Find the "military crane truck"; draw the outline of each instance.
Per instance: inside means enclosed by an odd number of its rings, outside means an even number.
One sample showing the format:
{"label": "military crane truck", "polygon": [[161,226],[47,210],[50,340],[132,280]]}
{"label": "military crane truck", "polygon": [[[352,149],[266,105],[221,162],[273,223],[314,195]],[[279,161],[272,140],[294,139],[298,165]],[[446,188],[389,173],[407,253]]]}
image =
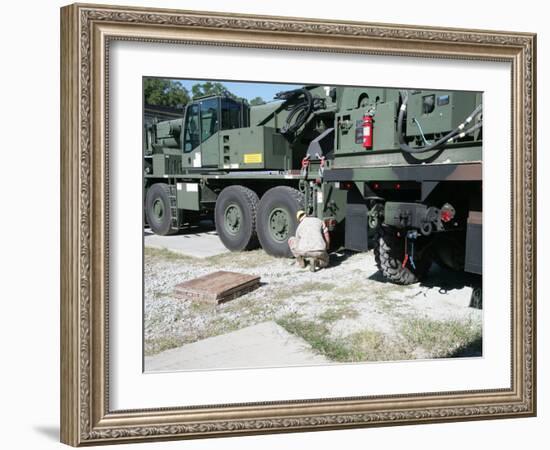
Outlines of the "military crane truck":
{"label": "military crane truck", "polygon": [[424,276],[433,261],[456,270],[481,274],[482,194],[482,93],[365,87],[339,87],[305,86],[277,94],[274,101],[253,107],[228,95],[199,98],[187,104],[183,118],[157,123],[148,130],[148,155],[145,162],[145,215],[150,228],[159,235],[172,234],[202,217],[213,217],[220,240],[230,251],[242,251],[262,247],[268,254],[279,257],[291,257],[287,241],[296,229],[296,212],[301,209],[324,220],[333,234],[342,233],[344,248],[362,252],[373,246],[378,267],[385,277],[395,283],[410,284]]}

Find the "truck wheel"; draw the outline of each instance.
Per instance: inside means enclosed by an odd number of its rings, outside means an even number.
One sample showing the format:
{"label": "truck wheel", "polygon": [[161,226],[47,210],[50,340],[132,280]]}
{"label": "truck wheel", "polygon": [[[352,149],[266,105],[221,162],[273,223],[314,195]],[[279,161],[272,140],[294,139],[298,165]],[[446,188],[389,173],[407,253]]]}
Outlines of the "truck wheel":
{"label": "truck wheel", "polygon": [[288,239],[295,234],[297,225],[296,214],[304,206],[304,198],[302,193],[295,189],[287,186],[279,186],[270,189],[261,198],[258,211],[258,238],[263,249],[270,255],[278,257],[291,257],[292,254],[288,245]]}
{"label": "truck wheel", "polygon": [[423,252],[417,247],[414,263],[416,268],[414,270],[409,263],[404,267],[401,266],[404,259],[404,238],[398,236],[392,231],[382,227],[376,240],[374,251],[377,267],[388,280],[397,284],[408,285],[418,282],[428,271],[431,265],[431,257],[427,252]]}
{"label": "truck wheel", "polygon": [[215,209],[215,223],[217,233],[225,247],[232,251],[237,251],[250,250],[258,246],[258,242],[256,232],[256,213],[259,200],[257,194],[253,191],[243,186],[236,185],[227,187],[221,192],[216,202]]}
{"label": "truck wheel", "polygon": [[166,184],[162,183],[158,183],[153,185],[147,190],[145,208],[147,222],[154,233],[158,235],[170,235],[178,232],[178,228],[173,226],[173,219],[174,219],[170,201],[170,187]]}

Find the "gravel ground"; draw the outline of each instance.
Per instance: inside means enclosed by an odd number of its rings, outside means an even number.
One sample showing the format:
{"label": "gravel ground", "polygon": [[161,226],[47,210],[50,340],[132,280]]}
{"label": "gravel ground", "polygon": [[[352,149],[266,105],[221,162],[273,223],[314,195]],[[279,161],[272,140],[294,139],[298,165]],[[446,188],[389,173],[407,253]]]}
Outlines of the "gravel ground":
{"label": "gravel ground", "polygon": [[[331,254],[331,267],[314,273],[297,267],[292,260],[273,258],[261,250],[242,253],[230,253],[207,258],[194,258],[164,250],[146,247],[144,268],[145,284],[145,355],[152,355],[164,350],[267,321],[273,321],[309,342],[315,351],[336,362],[420,359],[481,355],[482,311],[468,306],[474,280],[467,275],[450,272],[434,266],[424,283],[408,286],[399,286],[384,282],[376,268],[372,252],[355,254],[342,252]],[[176,298],[173,294],[174,285],[218,270],[226,270],[260,275],[262,284],[260,288],[241,297],[220,305],[197,303]]]}

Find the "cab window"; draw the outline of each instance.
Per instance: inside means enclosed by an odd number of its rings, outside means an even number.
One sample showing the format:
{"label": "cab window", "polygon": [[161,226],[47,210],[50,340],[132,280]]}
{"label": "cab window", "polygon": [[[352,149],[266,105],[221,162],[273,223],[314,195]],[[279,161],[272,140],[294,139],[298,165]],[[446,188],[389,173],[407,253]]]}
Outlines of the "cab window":
{"label": "cab window", "polygon": [[212,98],[200,102],[201,120],[201,142],[204,142],[206,140],[218,131],[218,112],[219,98]]}
{"label": "cab window", "polygon": [[185,121],[185,128],[184,151],[187,153],[193,151],[199,145],[200,141],[199,111],[198,105],[194,104],[188,107],[187,109]]}
{"label": "cab window", "polygon": [[222,129],[225,130],[238,128],[242,128],[241,119],[241,104],[234,101],[230,99],[222,99]]}

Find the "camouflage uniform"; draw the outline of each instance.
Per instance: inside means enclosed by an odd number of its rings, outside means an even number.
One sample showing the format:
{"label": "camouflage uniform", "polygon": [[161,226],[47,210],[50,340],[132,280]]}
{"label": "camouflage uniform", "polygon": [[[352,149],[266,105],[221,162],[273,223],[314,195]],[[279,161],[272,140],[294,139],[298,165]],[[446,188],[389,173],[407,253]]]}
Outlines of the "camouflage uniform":
{"label": "camouflage uniform", "polygon": [[323,268],[328,266],[329,262],[329,256],[327,250],[327,244],[324,238],[324,234],[328,232],[327,228],[323,221],[315,217],[305,217],[299,224],[296,230],[296,236],[289,238],[288,242],[291,252],[296,258],[301,267],[305,266],[304,258],[311,258],[317,266]]}

